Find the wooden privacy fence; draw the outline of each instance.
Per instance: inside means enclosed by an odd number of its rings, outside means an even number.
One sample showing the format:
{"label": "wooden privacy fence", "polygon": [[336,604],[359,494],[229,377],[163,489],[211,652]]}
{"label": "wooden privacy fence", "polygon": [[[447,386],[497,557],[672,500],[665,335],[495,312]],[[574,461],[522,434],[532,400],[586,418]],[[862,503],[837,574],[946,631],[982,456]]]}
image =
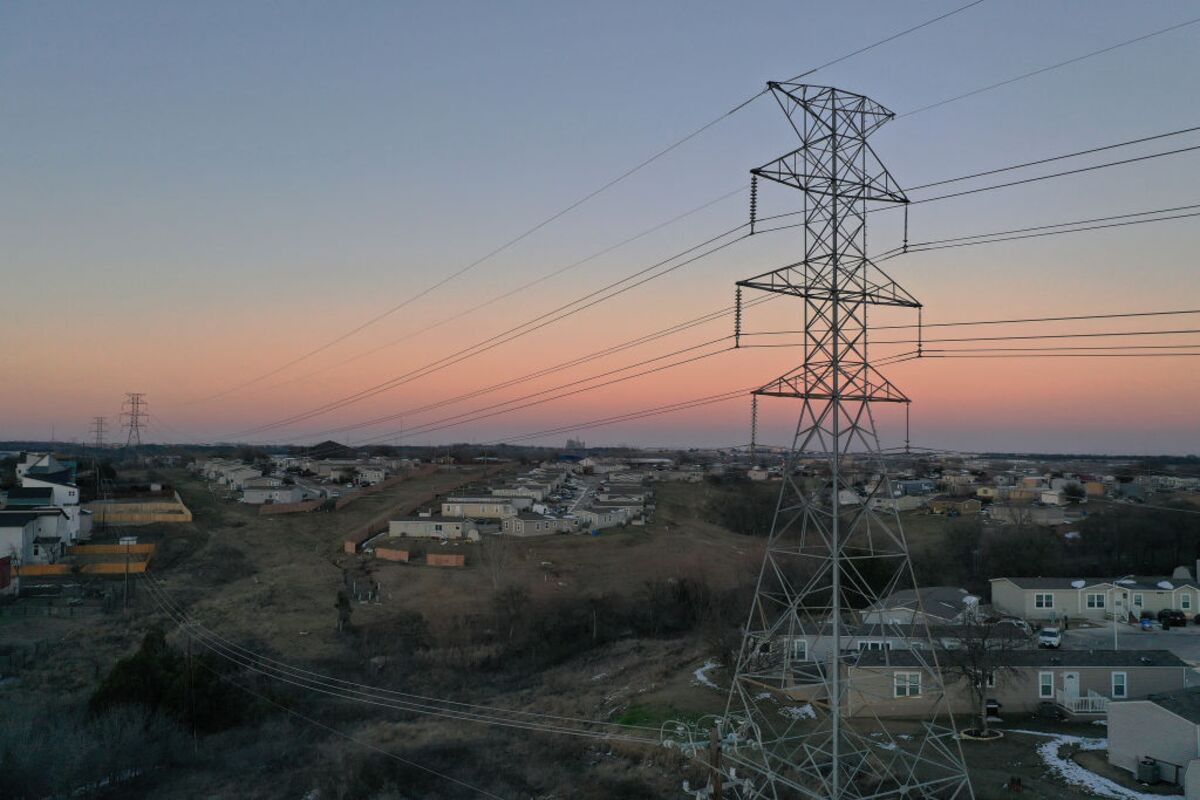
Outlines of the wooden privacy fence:
{"label": "wooden privacy fence", "polygon": [[146,571],[147,561],[135,561],[131,560],[128,564],[124,562],[108,562],[74,565],[61,563],[49,564],[33,564],[21,565],[13,568],[14,574],[21,577],[43,577],[68,576],[73,574],[96,575],[117,575],[142,573]]}
{"label": "wooden privacy fence", "polygon": [[375,535],[388,530],[390,521],[397,516],[401,508],[415,509],[434,501],[440,495],[431,492],[405,504],[400,507],[393,508],[373,518],[363,525],[348,532],[345,537],[344,544],[344,552],[348,554],[354,554],[365,541]]}
{"label": "wooden privacy fence", "polygon": [[94,514],[94,524],[142,524],[162,522],[191,522],[193,518],[191,512],[183,502],[179,494],[175,491],[173,500],[148,500],[140,502],[94,501],[84,507]]}
{"label": "wooden privacy fence", "polygon": [[156,546],[150,542],[141,544],[124,545],[116,544],[72,545],[67,547],[67,554],[72,555],[104,555],[143,554],[148,556],[154,553]]}

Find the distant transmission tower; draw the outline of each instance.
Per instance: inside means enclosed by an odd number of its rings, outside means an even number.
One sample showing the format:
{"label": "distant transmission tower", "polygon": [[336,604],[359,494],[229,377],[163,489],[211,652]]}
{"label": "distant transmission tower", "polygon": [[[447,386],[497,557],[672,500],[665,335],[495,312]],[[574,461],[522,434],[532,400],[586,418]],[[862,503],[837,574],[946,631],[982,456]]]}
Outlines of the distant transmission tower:
{"label": "distant transmission tower", "polygon": [[105,417],[101,416],[93,417],[90,432],[93,438],[93,445],[96,450],[102,450],[106,443],[105,438],[107,427],[107,421]]}
{"label": "distant transmission tower", "polygon": [[126,442],[126,447],[140,447],[142,443],[141,436],[145,420],[148,416],[147,406],[144,393],[127,393],[123,406],[122,416],[127,433]]}
{"label": "distant transmission tower", "polygon": [[[800,147],[751,174],[799,190],[803,196],[804,250],[800,261],[737,283],[739,287],[803,299],[804,363],[754,392],[758,395],[801,399],[800,415],[721,730],[726,795],[747,798],[876,798],[973,798],[942,683],[932,636],[921,614],[908,625],[865,612],[885,597],[916,583],[897,511],[875,507],[874,497],[892,498],[872,411],[874,402],[906,403],[910,400],[871,365],[867,349],[867,310],[874,305],[919,308],[920,304],[867,258],[867,207],[872,204],[909,202],[866,139],[894,114],[866,97],[834,88],[775,82],[768,86],[800,140]],[[889,714],[924,720],[918,732],[900,737],[880,717]],[[882,643],[892,639],[915,644],[898,650],[853,648],[850,636]]]}

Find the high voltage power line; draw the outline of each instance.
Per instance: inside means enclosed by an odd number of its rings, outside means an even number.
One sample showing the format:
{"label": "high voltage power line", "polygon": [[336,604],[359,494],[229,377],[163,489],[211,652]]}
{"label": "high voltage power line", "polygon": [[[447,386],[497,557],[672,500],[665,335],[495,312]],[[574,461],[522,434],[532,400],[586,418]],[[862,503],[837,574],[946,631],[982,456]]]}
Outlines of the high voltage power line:
{"label": "high voltage power line", "polygon": [[[509,249],[549,225],[622,182],[743,109],[767,93],[765,88],[643,160],[502,244],[481,257],[448,275],[425,289],[378,314],[340,335],[271,370],[207,398],[215,399],[259,382],[326,350],[388,317],[460,276]],[[917,31],[981,4],[985,0],[973,0],[966,4],[803,72],[792,80],[799,79]]]}
{"label": "high voltage power line", "polygon": [[1134,44],[1139,43],[1200,22],[1200,18],[1194,18],[1177,24],[1142,35],[1062,61],[1004,80],[908,111],[897,115],[897,119],[908,117],[1020,81]]}
{"label": "high voltage power line", "polygon": [[[929,187],[985,175],[995,174],[999,172],[1006,171],[1049,162],[1065,158],[1075,157],[1081,155],[1102,151],[1128,145],[1141,143],[1149,141],[1196,131],[1200,128],[1185,128],[1177,131],[1173,131],[1140,138],[1118,143],[1096,147],[1070,153],[1030,162],[1025,162],[1022,164],[1012,165],[956,178],[946,179],[922,185],[925,187]],[[1039,180],[1045,180],[1050,178],[1061,177],[1082,172],[1114,166],[1131,163],[1138,161],[1186,152],[1196,149],[1196,147],[1188,147],[1161,153],[1157,153],[1129,159],[1097,165],[1093,165],[1075,170],[1071,170],[1042,176],[1036,176],[1032,178],[991,186],[968,190],[965,192],[958,192],[940,196],[919,200],[913,202],[930,202],[937,200],[960,196],[967,194],[1021,184]],[[484,345],[488,344],[494,340],[502,338],[518,329],[511,329],[490,340],[487,340],[457,353],[453,354],[447,358],[450,362],[440,364],[436,362],[414,371],[401,376],[402,382],[407,382],[418,378],[439,370],[454,363],[458,363],[463,358],[468,358],[492,348],[486,347],[475,352],[467,352]],[[367,394],[361,393],[336,401],[301,415],[305,419],[345,405],[357,401],[365,396],[372,396],[380,391],[384,391],[388,388],[392,387],[381,388],[377,386],[363,391]],[[243,435],[254,433],[288,424],[298,420],[290,418],[286,420],[241,432],[236,435]],[[930,242],[916,243],[911,247],[915,248],[939,249],[933,245],[937,244],[938,240]],[[496,341],[493,346],[497,346],[520,336],[523,336],[538,328],[534,328],[530,330],[521,332],[502,341]],[[1062,233],[1077,232],[1084,229],[1075,229],[1060,231],[1053,231],[1054,234]],[[1175,26],[1172,28],[1163,30],[1146,36],[1156,35],[1182,26]],[[989,235],[985,234],[980,234],[973,237],[960,237],[965,239],[970,238],[980,238]],[[986,241],[976,242],[971,242],[971,244],[979,244],[990,243],[994,240],[990,239]],[[709,202],[714,203],[718,200],[723,199],[734,193],[730,193],[714,200]],[[1167,218],[1156,218],[1158,219],[1146,220],[1144,222],[1157,221],[1162,221]],[[1135,212],[1132,216],[1143,214],[1155,213],[1153,212]],[[1078,220],[1076,223],[1061,223],[1058,227],[1064,225],[1079,224]],[[556,321],[571,314],[565,314],[550,322]],[[975,4],[969,4],[959,9],[960,11]],[[1148,37],[1140,37],[1129,42],[1142,40]],[[787,214],[782,214],[775,217],[776,218],[790,216]],[[776,230],[791,226],[781,226],[782,227],[769,230]],[[575,313],[584,309],[577,309],[569,313]],[[1180,215],[1176,218],[1182,218],[1189,215]],[[997,238],[993,241],[1003,241],[1004,239]],[[992,236],[999,236],[1002,232],[998,232]],[[937,20],[931,20],[929,24]],[[545,326],[540,324],[539,328]],[[724,235],[727,235],[732,232],[728,232]],[[685,214],[690,213],[695,212],[685,212]],[[1122,217],[1126,215],[1116,215]],[[763,219],[772,219],[768,217]],[[739,229],[732,229],[735,231]]]}
{"label": "high voltage power line", "polygon": [[[663,260],[535,318],[436,361],[392,379],[291,417],[238,432],[232,436],[247,436],[305,420],[345,406],[432,373],[525,335],[625,292],[650,280],[656,279],[738,242],[751,234],[744,233],[679,264],[662,268],[683,255],[712,244],[746,229],[747,223],[730,229],[672,257]],[[1136,161],[1198,150],[1197,146],[1127,159],[982,187],[913,202],[926,202],[1077,174],[1086,171],[1127,164]],[[661,271],[632,285],[613,291],[617,286],[657,269]],[[770,220],[794,216],[802,212],[786,212],[761,219]],[[795,226],[783,225],[766,229],[760,233],[780,231]],[[611,293],[584,305],[579,304],[610,291]],[[1067,159],[1074,154],[1063,154],[1051,160]],[[1066,225],[1079,223],[1060,223]]]}
{"label": "high voltage power line", "polygon": [[640,731],[657,733],[659,728],[476,704],[388,689],[329,676],[275,659],[236,644],[195,620],[171,599],[164,585],[150,573],[141,573],[146,587],[160,609],[210,652],[245,668],[276,680],[338,698],[412,713],[517,729],[622,741],[658,743],[658,739],[635,734]]}
{"label": "high voltage power line", "polygon": [[[437,288],[457,276],[508,248],[549,224],[593,197],[610,188],[641,169],[670,152],[729,116],[744,108],[754,100],[766,93],[766,88],[732,109],[677,141],[648,159],[640,163],[608,183],[530,229],[473,263],[431,287],[393,307],[387,311],[370,319],[352,330],[285,364],[259,376],[223,391],[206,399],[210,400],[230,394],[240,389],[257,383],[263,379],[279,373],[293,365],[329,348],[371,325]],[[949,98],[927,106],[897,116],[900,117],[909,116],[934,107],[944,105],[1040,74],[1104,53],[1151,38],[1200,22],[1200,17],[1179,24],[1124,41],[1114,45],[1071,59],[1029,72],[1001,82],[988,85],[964,94]],[[1178,151],[1163,153],[1070,171],[1054,175],[1043,176],[993,187],[954,193],[912,201],[912,204],[932,202],[982,191],[1041,180],[1123,164],[1184,152],[1198,148],[1185,148]],[[815,72],[891,41],[902,36],[920,29],[979,4],[983,0],[976,0],[937,17],[852,52],[800,74],[794,80],[807,76]],[[1037,164],[1088,153],[1109,149],[1127,144],[1133,144],[1197,130],[1193,128],[1139,139],[1124,143],[1109,145],[1062,156],[985,172],[970,176],[935,182],[924,186],[938,185],[957,180],[964,180],[971,177]],[[411,337],[410,336],[354,356],[353,361]],[[296,380],[324,371],[322,368]],[[727,197],[726,195],[704,205],[709,205]],[[547,279],[557,273],[553,273],[538,281]],[[616,247],[628,242],[623,242],[613,246]],[[632,238],[641,238],[644,233]],[[688,216],[692,211],[680,216]],[[447,320],[436,324],[445,324]],[[491,304],[494,300],[483,305]],[[913,188],[924,188],[919,186]]]}

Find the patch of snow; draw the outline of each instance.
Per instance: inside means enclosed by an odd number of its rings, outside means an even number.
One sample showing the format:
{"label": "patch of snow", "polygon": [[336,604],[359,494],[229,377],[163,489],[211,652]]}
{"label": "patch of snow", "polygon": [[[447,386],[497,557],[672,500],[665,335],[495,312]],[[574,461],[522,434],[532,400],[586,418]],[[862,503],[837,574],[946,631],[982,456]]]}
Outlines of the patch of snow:
{"label": "patch of snow", "polygon": [[812,706],[808,703],[798,706],[791,706],[780,709],[780,713],[794,719],[816,719],[816,713]]}
{"label": "patch of snow", "polygon": [[1107,727],[1107,720],[1097,719],[1099,720],[1095,720],[1090,724],[1096,725],[1103,726]]}
{"label": "patch of snow", "polygon": [[893,742],[877,742],[876,746],[884,750],[892,751],[897,749],[899,747]]}
{"label": "patch of snow", "polygon": [[594,681],[604,680],[603,679],[609,676],[609,672],[601,672],[592,676],[590,680]]}
{"label": "patch of snow", "polygon": [[719,686],[709,677],[707,673],[712,670],[720,667],[720,663],[710,660],[705,662],[702,666],[696,669],[693,673],[694,678],[693,685],[702,685],[714,689],[719,690]]}
{"label": "patch of snow", "polygon": [[1071,582],[1071,587],[1078,589],[1082,588],[1086,586],[1086,581],[1082,580],[1075,580]]}
{"label": "patch of snow", "polygon": [[1107,738],[1091,738],[1029,730],[1009,729],[1009,733],[1020,733],[1048,738],[1046,742],[1038,745],[1037,752],[1052,774],[1071,785],[1083,788],[1089,795],[1117,800],[1161,800],[1168,797],[1183,797],[1178,795],[1149,794],[1126,788],[1083,767],[1070,758],[1060,754],[1061,747],[1072,744],[1082,750],[1105,750],[1109,744]]}
{"label": "patch of snow", "polygon": [[1128,578],[1123,578],[1115,581],[1115,583],[1125,585],[1132,585],[1136,583],[1136,581],[1132,579]]}
{"label": "patch of snow", "polygon": [[903,740],[912,740],[914,736],[907,734],[899,734],[896,738]]}
{"label": "patch of snow", "polygon": [[1161,589],[1168,590],[1173,590],[1175,587],[1170,581],[1164,580],[1157,583],[1157,587]]}

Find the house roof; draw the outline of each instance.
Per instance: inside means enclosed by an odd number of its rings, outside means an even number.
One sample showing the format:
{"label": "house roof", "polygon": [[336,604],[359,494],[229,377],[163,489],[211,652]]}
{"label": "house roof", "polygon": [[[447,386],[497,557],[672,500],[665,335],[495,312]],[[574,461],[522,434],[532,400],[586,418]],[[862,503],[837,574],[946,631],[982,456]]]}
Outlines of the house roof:
{"label": "house roof", "polygon": [[1200,687],[1192,687],[1170,692],[1150,695],[1145,699],[1195,724],[1200,725]]}
{"label": "house roof", "polygon": [[27,473],[22,480],[31,480],[74,488],[76,488],[69,470],[63,470],[58,472],[41,474],[33,474]]}
{"label": "house roof", "polygon": [[893,609],[916,610],[919,606],[926,614],[944,619],[954,619],[965,609],[966,598],[972,596],[963,588],[947,586],[936,586],[897,591],[870,607],[869,611],[879,611]]}
{"label": "house roof", "polygon": [[[1150,667],[1187,667],[1186,663],[1173,653],[1166,650],[1033,650],[1013,650],[1002,654],[1005,665],[1015,667],[1034,667],[1049,668],[1072,667],[1125,667],[1129,668]],[[871,651],[862,655],[858,662],[858,666],[919,666],[927,662],[909,650],[888,651]]]}
{"label": "house roof", "polygon": [[31,522],[36,520],[40,515],[35,512],[29,511],[0,511],[0,528],[22,528]]}
{"label": "house roof", "polygon": [[18,504],[22,505],[35,504],[49,504],[53,496],[53,487],[13,487],[7,491],[7,503],[11,505]]}
{"label": "house roof", "polygon": [[1106,578],[1014,577],[995,578],[991,581],[1008,580],[1019,588],[1028,590],[1049,589],[1073,590],[1112,584],[1131,590],[1144,591],[1166,591],[1170,590],[1163,584],[1170,584],[1170,588],[1180,588],[1185,587],[1200,588],[1200,583],[1189,579],[1174,579],[1168,576],[1140,576],[1133,575],[1118,579]]}

